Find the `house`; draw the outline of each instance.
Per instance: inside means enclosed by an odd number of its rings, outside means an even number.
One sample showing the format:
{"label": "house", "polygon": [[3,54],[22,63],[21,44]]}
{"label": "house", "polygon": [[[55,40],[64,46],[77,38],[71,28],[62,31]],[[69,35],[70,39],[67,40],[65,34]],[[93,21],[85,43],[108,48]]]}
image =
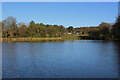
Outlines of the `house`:
{"label": "house", "polygon": [[67,33],[68,34],[72,34],[69,30]]}

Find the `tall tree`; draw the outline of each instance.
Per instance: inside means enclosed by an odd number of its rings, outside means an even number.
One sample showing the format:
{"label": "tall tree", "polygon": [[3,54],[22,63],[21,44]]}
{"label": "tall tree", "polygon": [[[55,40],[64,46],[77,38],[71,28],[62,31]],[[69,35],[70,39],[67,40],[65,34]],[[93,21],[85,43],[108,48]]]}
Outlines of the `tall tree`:
{"label": "tall tree", "polygon": [[21,25],[19,28],[19,37],[26,37],[27,36],[26,31],[27,29],[26,25]]}
{"label": "tall tree", "polygon": [[100,37],[99,35],[100,39],[105,39],[106,40],[110,38],[111,37],[110,34],[110,24],[104,22],[100,24],[99,27]]}
{"label": "tall tree", "polygon": [[74,29],[73,26],[70,26],[67,28],[69,32],[73,33]]}
{"label": "tall tree", "polygon": [[15,18],[11,16],[7,18],[8,19],[3,20],[2,24],[3,22],[2,27],[3,25],[5,32],[6,30],[7,36],[8,37],[14,37],[18,35],[18,30],[17,26],[16,22],[17,24],[16,18]]}
{"label": "tall tree", "polygon": [[112,30],[112,34],[114,38],[114,39],[119,40],[120,40],[120,15],[117,19],[115,24],[113,25]]}
{"label": "tall tree", "polygon": [[28,35],[32,37],[35,35],[36,31],[36,25],[34,21],[31,21],[29,27],[28,25],[27,31]]}

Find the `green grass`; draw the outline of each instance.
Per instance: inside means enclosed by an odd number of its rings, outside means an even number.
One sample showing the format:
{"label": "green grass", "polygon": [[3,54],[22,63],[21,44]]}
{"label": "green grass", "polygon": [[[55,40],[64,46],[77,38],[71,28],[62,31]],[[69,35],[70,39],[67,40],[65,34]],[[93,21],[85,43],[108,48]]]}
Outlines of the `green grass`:
{"label": "green grass", "polygon": [[87,35],[66,35],[61,37],[64,39],[74,39],[72,40],[77,39],[81,39],[79,40],[84,39],[89,39],[89,35],[85,34]]}

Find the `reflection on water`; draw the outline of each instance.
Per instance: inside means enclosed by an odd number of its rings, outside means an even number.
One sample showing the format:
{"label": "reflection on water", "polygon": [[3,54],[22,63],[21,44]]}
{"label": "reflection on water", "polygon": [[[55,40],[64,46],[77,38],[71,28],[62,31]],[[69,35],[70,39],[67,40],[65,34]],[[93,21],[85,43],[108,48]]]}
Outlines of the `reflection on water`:
{"label": "reflection on water", "polygon": [[62,41],[52,42],[54,41],[46,42],[30,42],[32,43],[26,42],[4,42],[3,45],[3,78],[118,78],[119,75],[120,77],[120,44],[119,42],[107,41],[87,40],[74,40],[70,41]]}
{"label": "reflection on water", "polygon": [[0,41],[0,79],[2,79],[2,43]]}
{"label": "reflection on water", "polygon": [[117,60],[118,58],[117,62],[118,60],[118,75],[120,79],[120,41],[114,41],[115,46],[117,55]]}

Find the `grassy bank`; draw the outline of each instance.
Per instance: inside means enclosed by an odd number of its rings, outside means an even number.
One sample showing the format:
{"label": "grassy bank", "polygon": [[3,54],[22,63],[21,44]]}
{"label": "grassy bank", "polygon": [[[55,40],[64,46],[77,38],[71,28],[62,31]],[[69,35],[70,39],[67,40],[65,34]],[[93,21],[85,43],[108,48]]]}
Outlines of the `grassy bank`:
{"label": "grassy bank", "polygon": [[47,40],[61,40],[62,38],[61,37],[57,37],[45,38],[34,38],[28,37],[30,38],[1,38],[0,41],[4,42],[9,41],[17,42],[18,41],[24,41],[22,42],[27,41],[34,41]]}
{"label": "grassy bank", "polygon": [[49,40],[83,40],[87,39],[88,41],[89,37],[88,35],[67,35],[65,36],[60,37],[56,37],[42,38],[38,38],[28,37],[24,38],[26,37],[16,38],[1,38],[0,41],[5,42],[11,41],[14,42],[20,42],[18,41],[23,42],[37,41],[46,40],[46,41]]}
{"label": "grassy bank", "polygon": [[90,35],[65,35],[67,36],[63,36],[62,39],[65,39],[70,40],[68,39],[73,40],[79,40],[90,39],[89,36]]}

